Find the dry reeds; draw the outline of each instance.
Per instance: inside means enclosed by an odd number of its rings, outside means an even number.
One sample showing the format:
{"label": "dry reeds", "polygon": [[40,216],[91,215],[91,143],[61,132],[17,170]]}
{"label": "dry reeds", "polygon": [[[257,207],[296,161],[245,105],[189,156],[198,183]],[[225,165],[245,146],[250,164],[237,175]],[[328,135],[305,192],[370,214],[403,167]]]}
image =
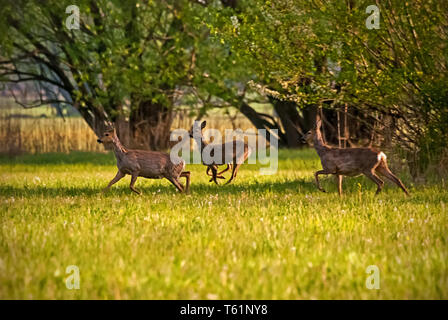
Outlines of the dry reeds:
{"label": "dry reeds", "polygon": [[[9,115],[2,115],[0,118],[0,154],[6,154],[12,156],[24,153],[37,153],[60,152],[67,153],[71,151],[80,151],[103,152],[105,151],[104,147],[96,142],[97,138],[82,118],[78,117],[57,118],[29,117],[12,117]],[[209,118],[204,118],[209,122],[209,127],[220,130],[224,136],[225,129],[232,129],[233,127],[245,130],[253,127],[249,121],[242,115],[234,118],[231,122],[227,116],[216,115]],[[172,129],[183,128],[188,130],[193,122],[195,120],[184,113],[176,113],[173,120]]]}

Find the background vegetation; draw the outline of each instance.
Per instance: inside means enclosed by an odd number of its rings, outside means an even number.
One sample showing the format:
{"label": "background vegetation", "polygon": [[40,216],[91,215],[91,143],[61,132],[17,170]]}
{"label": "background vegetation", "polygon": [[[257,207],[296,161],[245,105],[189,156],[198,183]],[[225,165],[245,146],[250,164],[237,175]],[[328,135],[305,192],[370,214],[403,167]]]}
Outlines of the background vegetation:
{"label": "background vegetation", "polygon": [[[71,1],[19,1],[2,0],[1,28],[5,31],[0,38],[0,80],[19,92],[25,84],[34,86],[34,100],[16,92],[18,102],[28,107],[51,103],[60,109],[67,105],[73,106],[98,136],[108,120],[114,122],[125,145],[153,149],[169,148],[168,138],[178,108],[188,108],[192,117],[201,118],[214,109],[235,110],[248,118],[255,127],[269,130],[278,129],[280,145],[292,148],[299,147],[298,138],[311,127],[318,108],[323,107],[325,134],[329,142],[345,145],[376,145],[386,148],[395,147],[406,160],[413,178],[420,178],[431,165],[446,166],[448,133],[447,90],[448,74],[448,3],[436,0],[404,2],[399,0],[373,1],[380,10],[379,29],[367,28],[369,0],[317,1],[289,0],[270,1],[260,0],[195,0],[141,1],[87,0],[79,1],[80,17],[80,30],[68,30],[65,9]],[[268,103],[275,112],[259,112],[252,103]]]}

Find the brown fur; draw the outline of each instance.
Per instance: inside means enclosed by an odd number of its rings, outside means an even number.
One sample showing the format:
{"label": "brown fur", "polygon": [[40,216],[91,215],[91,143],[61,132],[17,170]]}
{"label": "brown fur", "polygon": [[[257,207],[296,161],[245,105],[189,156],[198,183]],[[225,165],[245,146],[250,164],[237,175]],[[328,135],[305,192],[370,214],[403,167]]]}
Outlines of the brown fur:
{"label": "brown fur", "polygon": [[323,169],[315,173],[315,179],[318,189],[323,192],[326,192],[320,185],[318,176],[322,174],[332,174],[338,177],[338,192],[342,197],[342,180],[343,176],[355,176],[363,174],[369,178],[377,184],[377,189],[376,194],[380,193],[385,182],[379,178],[378,173],[382,175],[397,185],[408,195],[409,193],[399,178],[392,173],[388,167],[385,154],[382,152],[373,148],[339,148],[326,145],[323,141],[320,131],[321,122],[319,118],[316,123],[316,128],[309,131],[303,138],[306,142],[313,144],[320,158]]}
{"label": "brown fur", "polygon": [[[188,192],[190,183],[190,171],[183,171],[185,167],[185,162],[180,158],[180,163],[176,164],[172,163],[169,154],[155,151],[137,150],[126,149],[121,143],[116,134],[115,129],[110,129],[105,132],[103,136],[97,142],[112,145],[117,161],[118,172],[114,178],[103,191],[107,191],[110,187],[121,179],[127,174],[132,175],[130,189],[136,193],[141,195],[141,192],[135,189],[134,185],[138,177],[142,177],[150,179],[158,179],[165,178],[171,182],[180,192]],[[181,177],[186,177],[186,188],[177,180]]]}

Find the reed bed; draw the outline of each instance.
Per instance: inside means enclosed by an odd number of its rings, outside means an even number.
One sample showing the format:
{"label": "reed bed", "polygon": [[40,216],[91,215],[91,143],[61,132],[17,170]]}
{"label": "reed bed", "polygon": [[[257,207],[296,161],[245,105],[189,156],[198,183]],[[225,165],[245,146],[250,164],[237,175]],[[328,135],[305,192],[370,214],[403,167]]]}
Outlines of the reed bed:
{"label": "reed bed", "polygon": [[0,153],[14,155],[25,153],[37,153],[60,152],[67,153],[71,151],[90,151],[99,152],[104,151],[104,148],[96,142],[96,137],[93,132],[81,118],[68,118],[64,120],[60,118],[19,118],[2,117],[0,120]]}
{"label": "reed bed", "polygon": [[[66,153],[74,151],[105,152],[104,147],[96,142],[97,137],[82,118],[78,117],[61,118],[53,117],[49,118],[39,117],[24,117],[7,115],[3,114],[0,118],[0,154],[6,154],[12,156],[25,153],[29,153],[34,154],[38,153],[59,152]],[[232,119],[224,115],[214,115],[204,118],[208,123],[207,128],[212,128],[220,130],[224,136],[225,129],[240,128],[238,129],[246,130],[253,127],[249,121],[243,116],[232,117]],[[175,115],[172,127],[173,130],[178,128],[189,129],[194,119],[182,112]]]}

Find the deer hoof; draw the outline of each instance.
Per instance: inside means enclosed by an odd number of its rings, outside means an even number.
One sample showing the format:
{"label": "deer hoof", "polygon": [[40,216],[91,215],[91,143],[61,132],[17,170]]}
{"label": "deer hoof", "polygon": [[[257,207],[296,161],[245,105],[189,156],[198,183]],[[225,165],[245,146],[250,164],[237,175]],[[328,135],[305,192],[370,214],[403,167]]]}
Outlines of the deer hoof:
{"label": "deer hoof", "polygon": [[[225,177],[221,175],[222,176],[218,176],[215,178],[220,179],[225,179]],[[209,182],[215,181],[214,180],[214,178],[210,178]]]}

